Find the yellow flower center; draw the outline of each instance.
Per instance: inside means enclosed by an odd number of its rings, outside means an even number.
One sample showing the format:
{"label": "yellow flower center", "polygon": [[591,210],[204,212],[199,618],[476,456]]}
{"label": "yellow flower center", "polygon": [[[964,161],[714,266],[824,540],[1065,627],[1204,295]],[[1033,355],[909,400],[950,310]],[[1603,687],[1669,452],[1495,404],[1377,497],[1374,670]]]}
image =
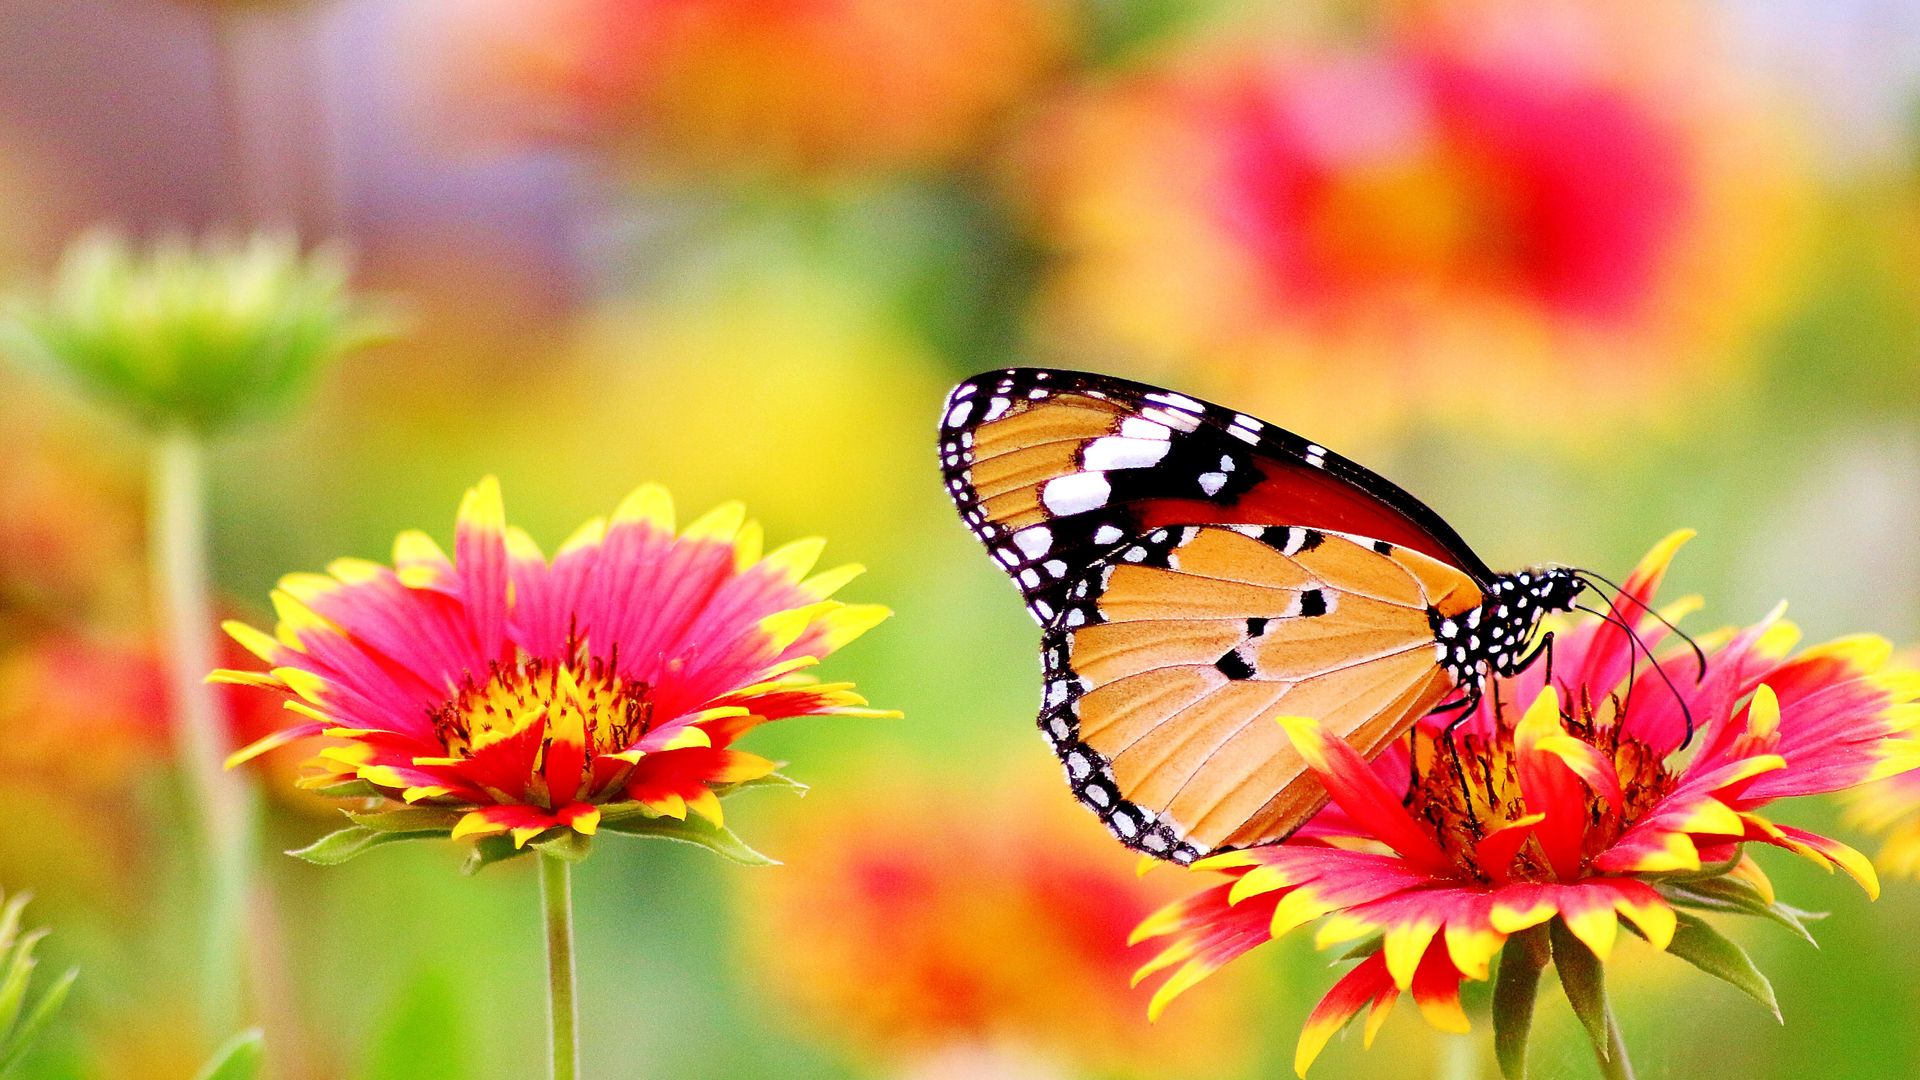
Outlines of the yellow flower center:
{"label": "yellow flower center", "polygon": [[[1479,881],[1552,880],[1557,876],[1535,841],[1523,844],[1508,866],[1482,866],[1477,845],[1490,834],[1545,807],[1530,806],[1523,793],[1511,721],[1502,709],[1499,731],[1491,740],[1457,731],[1450,739],[1421,728],[1415,733],[1413,775],[1405,805],[1414,818],[1428,827],[1441,849],[1451,857],[1463,876]],[[1584,800],[1585,824],[1580,851],[1583,864],[1611,847],[1620,835],[1672,789],[1676,781],[1657,752],[1623,732],[1609,704],[1605,717],[1596,717],[1591,706],[1582,705],[1578,716],[1561,715],[1566,732],[1609,756],[1625,798],[1617,813],[1606,797],[1570,777],[1571,788]]]}
{"label": "yellow flower center", "polygon": [[517,735],[544,721],[543,745],[560,733],[580,733],[589,757],[625,750],[648,729],[652,710],[646,683],[629,680],[615,673],[610,662],[576,653],[564,662],[529,657],[511,665],[493,664],[485,682],[476,682],[470,674],[451,699],[434,714],[434,724],[450,755],[463,756]]}

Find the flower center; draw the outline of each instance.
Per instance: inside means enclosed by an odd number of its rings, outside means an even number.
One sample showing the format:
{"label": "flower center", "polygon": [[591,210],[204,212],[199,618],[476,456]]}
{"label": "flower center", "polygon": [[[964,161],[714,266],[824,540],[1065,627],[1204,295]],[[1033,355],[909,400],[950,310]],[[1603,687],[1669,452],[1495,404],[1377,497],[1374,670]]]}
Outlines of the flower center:
{"label": "flower center", "polygon": [[577,648],[570,659],[557,661],[531,656],[511,665],[492,664],[484,683],[468,675],[452,698],[432,715],[435,727],[451,756],[466,756],[541,724],[543,743],[556,731],[582,731],[588,758],[627,749],[648,729],[652,715],[648,684],[624,678],[613,670],[612,661],[583,655]]}
{"label": "flower center", "polygon": [[[1492,738],[1457,731],[1450,739],[1425,728],[1415,729],[1413,775],[1406,802],[1409,812],[1426,826],[1465,877],[1484,882],[1556,880],[1557,875],[1537,842],[1531,840],[1518,846],[1482,843],[1491,833],[1546,808],[1528,804],[1510,717],[1500,709],[1498,731]],[[1597,749],[1612,763],[1624,797],[1619,807],[1570,776],[1571,787],[1584,799],[1581,856],[1582,865],[1614,845],[1620,835],[1672,789],[1675,781],[1658,753],[1625,733],[1610,711],[1604,720],[1596,719],[1590,707],[1583,707],[1579,716],[1561,716],[1566,733]]]}

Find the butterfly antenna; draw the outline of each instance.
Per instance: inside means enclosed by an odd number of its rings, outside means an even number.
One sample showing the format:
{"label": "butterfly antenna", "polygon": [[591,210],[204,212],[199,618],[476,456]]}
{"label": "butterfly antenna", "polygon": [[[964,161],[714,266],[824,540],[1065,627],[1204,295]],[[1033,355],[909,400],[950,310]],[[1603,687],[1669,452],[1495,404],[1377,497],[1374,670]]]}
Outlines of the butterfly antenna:
{"label": "butterfly antenna", "polygon": [[1704,680],[1707,666],[1707,657],[1700,645],[1689,635],[1681,630],[1658,611],[1604,576],[1590,570],[1580,569],[1575,573],[1599,592],[1599,586],[1603,584],[1614,589],[1614,600],[1625,599],[1662,624],[1667,630],[1686,643],[1694,654],[1697,666],[1696,683]]}
{"label": "butterfly antenna", "polygon": [[1685,698],[1645,642],[1640,639],[1634,629],[1619,617],[1582,605],[1576,605],[1577,609],[1593,615],[1623,631],[1629,641],[1630,669],[1628,701],[1631,697],[1631,676],[1635,646],[1645,653],[1653,669],[1674,696],[1675,701],[1683,715],[1686,734],[1679,748],[1683,749],[1690,745],[1695,732],[1694,720]]}

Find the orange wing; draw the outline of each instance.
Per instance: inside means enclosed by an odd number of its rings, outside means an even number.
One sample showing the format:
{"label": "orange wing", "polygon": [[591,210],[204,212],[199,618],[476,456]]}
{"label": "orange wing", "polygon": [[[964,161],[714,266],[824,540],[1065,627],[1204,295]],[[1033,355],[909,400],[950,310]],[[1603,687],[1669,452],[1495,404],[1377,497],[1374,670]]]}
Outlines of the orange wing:
{"label": "orange wing", "polygon": [[1124,539],[1069,584],[1067,607],[1048,629],[1044,646],[1047,682],[1040,724],[1064,763],[1074,791],[1130,847],[1183,863],[1216,850],[1279,841],[1325,804],[1326,795],[1273,719],[1282,715],[1310,715],[1371,758],[1456,687],[1439,660],[1433,618],[1456,616],[1481,604],[1482,592],[1468,575],[1427,555],[1380,541],[1300,527],[1168,526]]}

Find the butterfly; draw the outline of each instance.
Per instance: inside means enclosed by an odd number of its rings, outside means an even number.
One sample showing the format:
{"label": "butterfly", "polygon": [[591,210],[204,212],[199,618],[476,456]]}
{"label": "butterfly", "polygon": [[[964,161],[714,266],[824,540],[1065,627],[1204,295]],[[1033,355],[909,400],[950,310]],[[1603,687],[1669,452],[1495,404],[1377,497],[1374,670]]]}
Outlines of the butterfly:
{"label": "butterfly", "polygon": [[1554,565],[1496,574],[1437,513],[1388,480],[1308,439],[1233,410],[1164,389],[1100,375],[1051,369],[1013,369],[977,375],[955,387],[944,407],[939,444],[944,485],[964,521],[1015,584],[1041,628],[1044,687],[1039,722],[1077,796],[1130,848],[1176,862],[1284,839],[1326,804],[1327,794],[1273,718],[1309,715],[1372,759],[1432,710],[1470,714],[1489,675],[1515,675],[1551,646],[1551,633],[1534,638],[1544,613],[1571,610],[1588,582],[1583,571]]}

